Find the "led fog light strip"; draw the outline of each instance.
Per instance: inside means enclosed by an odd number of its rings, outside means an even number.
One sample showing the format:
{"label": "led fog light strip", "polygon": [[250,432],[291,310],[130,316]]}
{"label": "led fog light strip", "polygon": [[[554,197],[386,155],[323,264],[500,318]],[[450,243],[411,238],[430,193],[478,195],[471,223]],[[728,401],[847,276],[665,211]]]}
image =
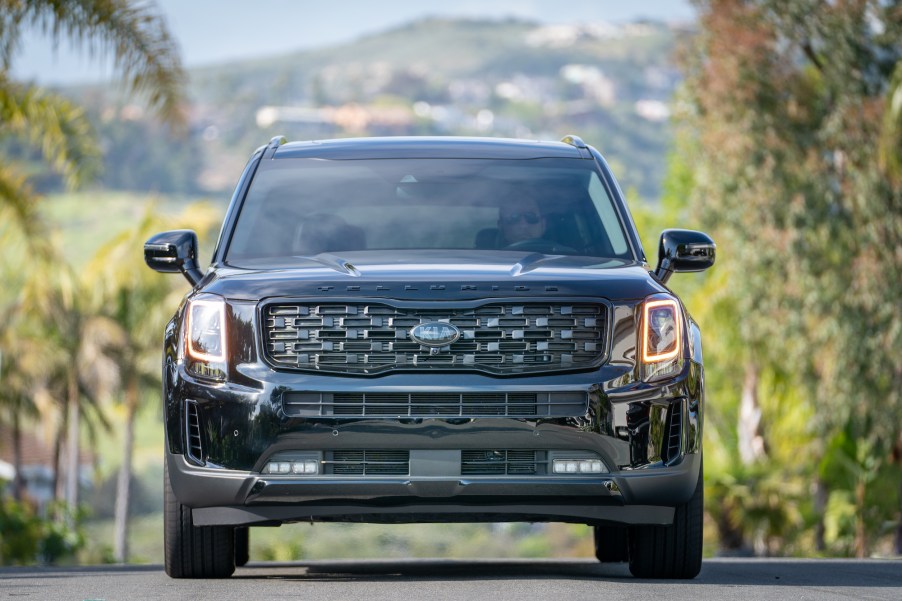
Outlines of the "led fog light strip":
{"label": "led fog light strip", "polygon": [[602,473],[606,473],[607,470],[601,460],[595,459],[555,459],[553,462],[553,472],[557,474],[571,474]]}
{"label": "led fog light strip", "polygon": [[273,474],[316,475],[319,471],[319,462],[315,460],[303,460],[301,461],[277,461],[269,462],[262,473]]}

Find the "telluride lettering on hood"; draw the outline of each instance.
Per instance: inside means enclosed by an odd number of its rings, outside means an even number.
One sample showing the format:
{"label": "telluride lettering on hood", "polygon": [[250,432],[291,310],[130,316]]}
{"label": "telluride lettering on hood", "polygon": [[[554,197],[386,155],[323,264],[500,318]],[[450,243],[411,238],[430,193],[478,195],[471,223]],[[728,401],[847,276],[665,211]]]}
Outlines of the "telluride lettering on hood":
{"label": "telluride lettering on hood", "polygon": [[625,563],[639,577],[691,578],[699,574],[702,552],[702,441],[704,378],[700,330],[666,283],[673,272],[702,271],[715,263],[715,245],[705,233],[668,229],[661,234],[657,267],[650,268],[619,186],[601,155],[574,135],[557,142],[464,138],[371,138],[287,143],[279,136],[253,154],[238,183],[208,270],[200,271],[195,232],[184,230],[160,233],[145,243],[145,262],[159,272],[182,272],[193,288],[166,328],[163,352],[165,449],[165,569],[174,578],[226,577],[248,560],[248,527],[304,521],[378,522],[558,521],[593,525],[598,560]]}

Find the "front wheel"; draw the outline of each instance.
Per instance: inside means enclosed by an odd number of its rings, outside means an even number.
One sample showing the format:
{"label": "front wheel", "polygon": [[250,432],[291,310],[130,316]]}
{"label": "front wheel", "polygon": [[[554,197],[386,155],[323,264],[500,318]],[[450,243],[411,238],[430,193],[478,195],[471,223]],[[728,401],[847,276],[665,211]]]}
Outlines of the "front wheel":
{"label": "front wheel", "polygon": [[171,578],[225,578],[231,576],[235,569],[235,528],[226,526],[214,526],[198,527],[193,525],[192,510],[178,502],[171,487],[168,468],[168,462],[164,460],[164,548],[165,570]]}
{"label": "front wheel", "polygon": [[634,526],[629,528],[629,570],[637,578],[652,578],[691,579],[699,574],[702,562],[703,532],[703,470],[700,469],[696,488],[692,498],[685,504],[675,508],[674,523],[670,526],[658,526],[650,525]]}

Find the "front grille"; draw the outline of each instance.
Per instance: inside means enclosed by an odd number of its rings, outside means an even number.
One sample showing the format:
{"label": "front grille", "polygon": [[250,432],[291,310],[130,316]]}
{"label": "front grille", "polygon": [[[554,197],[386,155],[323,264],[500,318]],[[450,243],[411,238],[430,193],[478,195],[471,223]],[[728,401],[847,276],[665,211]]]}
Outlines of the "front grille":
{"label": "front grille", "polygon": [[202,445],[200,421],[196,402],[191,401],[185,401],[186,446],[186,452],[189,458],[200,464],[204,464],[204,458]]}
{"label": "front grille", "polygon": [[[396,307],[385,303],[282,303],[266,305],[263,309],[264,346],[266,357],[276,367],[339,373],[372,374],[401,369],[475,370],[499,374],[577,369],[598,365],[603,358],[606,346],[607,307],[601,303],[532,303],[494,302],[477,306],[445,309]],[[447,322],[457,327],[461,334],[459,340],[435,352],[412,340],[408,332],[417,325],[430,322]]]}
{"label": "front grille", "polygon": [[527,476],[545,472],[544,452],[529,450],[462,450],[461,455],[461,475],[516,475]]}
{"label": "front grille", "polygon": [[523,392],[501,393],[444,393],[418,392],[350,393],[290,392],[283,395],[283,410],[289,417],[376,418],[490,418],[565,417],[584,416],[587,411],[588,395],[584,392],[562,392],[540,393]]}
{"label": "front grille", "polygon": [[409,450],[337,450],[326,453],[323,463],[325,474],[330,475],[384,476],[391,475],[409,475],[410,454]]}

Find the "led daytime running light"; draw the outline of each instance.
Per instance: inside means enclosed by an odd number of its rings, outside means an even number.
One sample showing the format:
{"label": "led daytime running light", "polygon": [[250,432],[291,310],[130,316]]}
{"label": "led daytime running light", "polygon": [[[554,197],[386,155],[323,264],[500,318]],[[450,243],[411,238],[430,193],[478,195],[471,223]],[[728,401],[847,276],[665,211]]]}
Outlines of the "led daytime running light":
{"label": "led daytime running light", "polygon": [[[224,303],[217,301],[193,300],[188,308],[187,331],[187,346],[188,354],[193,358],[197,360],[212,363],[225,361]],[[210,316],[214,319],[218,320],[219,344],[220,354],[213,354],[205,352],[201,349],[194,348],[194,323],[195,311],[215,311],[215,316]],[[199,324],[205,326],[208,324]]]}
{"label": "led daytime running light", "polygon": [[[682,337],[682,330],[681,315],[676,300],[658,300],[645,302],[644,309],[642,333],[643,363],[655,363],[665,361],[676,358],[679,354]],[[650,326],[652,310],[661,307],[668,307],[672,312],[674,321],[675,333],[675,343],[673,349],[659,354],[654,352],[649,346]]]}

